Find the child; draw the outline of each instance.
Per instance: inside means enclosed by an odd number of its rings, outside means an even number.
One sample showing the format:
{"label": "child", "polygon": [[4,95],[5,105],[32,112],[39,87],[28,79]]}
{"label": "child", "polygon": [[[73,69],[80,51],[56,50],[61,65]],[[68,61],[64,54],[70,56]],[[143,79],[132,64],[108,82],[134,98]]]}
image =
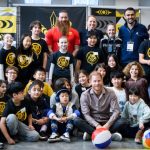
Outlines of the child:
{"label": "child", "polygon": [[36,59],[35,56],[36,55],[32,52],[31,41],[31,36],[28,34],[24,34],[21,39],[21,41],[19,47],[17,51],[18,51],[17,54],[18,66],[19,72],[18,76],[18,80],[23,83],[24,87],[26,85],[31,78],[33,74],[35,66],[34,63],[33,59],[34,60]]}
{"label": "child", "polygon": [[96,64],[104,62],[105,58],[105,57],[101,49],[97,47],[96,46],[97,41],[98,37],[97,39],[97,34],[95,30],[90,30],[92,31],[89,31],[87,36],[88,38],[87,37],[88,46],[86,46],[79,50],[76,57],[77,58],[76,67],[76,72],[77,72],[81,69],[86,70],[88,74],[92,72],[94,69],[96,65]]}
{"label": "child", "polygon": [[105,54],[107,58],[109,54],[115,54],[117,57],[119,61],[120,59],[121,48],[122,40],[120,38],[116,37],[116,28],[115,24],[111,23],[109,25],[108,23],[106,30],[106,34],[102,40],[101,38],[101,48]]}
{"label": "child", "polygon": [[[46,75],[46,70],[42,67],[38,67],[35,71],[33,75],[33,77],[35,80],[39,80],[43,82],[44,83],[43,92],[44,94],[50,97],[53,93],[53,90],[50,85],[46,82],[45,83]],[[26,95],[28,91],[29,87],[32,83],[31,79],[28,84],[26,86],[24,90],[24,94]]]}
{"label": "child", "polygon": [[107,70],[107,68],[105,64],[106,63],[100,63],[96,65],[95,70],[96,71],[100,73],[103,79],[104,86],[105,84],[107,87],[108,83]]}
{"label": "child", "polygon": [[11,85],[10,89],[11,99],[8,101],[3,113],[0,124],[1,130],[4,135],[6,139],[9,144],[15,144],[15,140],[13,139],[14,135],[15,137],[25,141],[36,141],[39,139],[39,135],[38,132],[35,131],[33,126],[32,125],[32,111],[31,109],[28,101],[24,99],[23,90],[23,85],[19,82],[15,82]]}
{"label": "child", "polygon": [[118,71],[113,71],[110,75],[111,82],[113,86],[114,87],[108,87],[114,91],[117,97],[121,113],[123,111],[125,104],[127,100],[127,96],[124,88],[123,87],[124,74],[122,72]]}
{"label": "child", "polygon": [[68,45],[68,41],[66,36],[61,36],[63,37],[60,37],[58,42],[59,50],[59,51],[53,54],[52,53],[52,58],[49,74],[49,81],[51,85],[53,80],[53,83],[59,78],[63,77],[68,79],[72,83],[74,83],[74,78],[73,73],[74,75],[73,67],[73,63],[74,59],[72,54],[69,53],[67,49]]}
{"label": "child", "polygon": [[47,139],[46,130],[47,132],[47,125],[49,120],[47,116],[47,112],[49,111],[50,107],[49,98],[48,98],[43,94],[42,93],[42,89],[44,85],[42,81],[38,80],[34,80],[29,87],[28,94],[27,93],[26,98],[30,101],[30,105],[32,110],[32,121],[35,128],[39,133],[40,135],[40,139],[44,140]]}
{"label": "child", "polygon": [[150,103],[148,93],[148,86],[147,81],[144,77],[143,79],[144,71],[142,67],[139,63],[134,61],[134,62],[129,63],[124,69],[123,71],[125,75],[129,78],[126,82],[125,84],[125,88],[128,96],[128,92],[131,87],[136,87],[140,88],[140,96],[150,107]]}
{"label": "child", "polygon": [[116,70],[122,71],[122,69],[120,65],[119,64],[117,56],[114,54],[109,54],[107,58],[107,72],[109,85],[111,85],[110,76],[111,72],[115,71]]}
{"label": "child", "polygon": [[141,143],[143,133],[148,127],[149,129],[150,123],[150,109],[148,105],[140,98],[140,92],[138,88],[137,87],[133,87],[129,89],[129,101],[126,102],[124,109],[122,113],[122,118],[126,118],[129,122],[129,124],[127,128],[125,129],[124,133],[125,133],[130,137],[135,137],[135,142],[137,143]]}
{"label": "child", "polygon": [[[1,107],[0,112],[0,120],[2,116],[2,114],[3,112],[9,99],[9,97],[5,94],[6,92],[6,82],[4,80],[0,80],[0,109]],[[2,136],[0,131],[0,141],[1,141],[5,140],[3,138],[3,134]],[[0,142],[0,149],[4,147],[4,144]]]}
{"label": "child", "polygon": [[31,34],[32,42],[32,49],[36,56],[36,59],[34,60],[35,62],[35,67],[42,67],[46,69],[47,61],[48,46],[47,45],[44,39],[40,38],[41,28],[42,30],[42,25],[40,21],[36,20],[32,22],[31,23],[29,27],[30,31],[31,29],[32,35]]}
{"label": "child", "polygon": [[58,91],[63,88],[67,88],[70,92],[70,94],[71,100],[70,100],[78,109],[80,104],[79,103],[79,98],[77,93],[73,90],[72,89],[70,82],[69,83],[68,79],[64,78],[60,78],[58,79],[57,79],[54,86],[55,90],[55,91],[50,98],[50,106],[51,108],[55,105],[56,101],[55,99],[57,91]]}
{"label": "child", "polygon": [[89,76],[87,72],[84,70],[80,70],[78,73],[78,81],[79,83],[75,86],[75,90],[77,93],[79,97],[79,99],[80,99],[82,92],[83,92],[89,88],[90,88],[89,80],[88,76]]}
{"label": "child", "polygon": [[16,64],[16,49],[13,45],[12,47],[13,39],[13,38],[11,34],[5,34],[3,37],[3,43],[4,43],[3,47],[0,51],[0,79],[3,79],[4,81],[4,73],[5,69],[9,66],[15,66]]}
{"label": "child", "polygon": [[[62,140],[66,142],[70,142],[70,132],[72,131],[73,127],[73,119],[77,117],[79,117],[80,113],[72,103],[71,101],[70,103],[70,92],[65,88],[60,90],[59,90],[56,95],[56,104],[52,107],[52,111],[51,109],[48,114],[50,119],[51,119],[51,127],[52,133],[48,140],[48,142],[53,142]],[[63,133],[63,135],[59,137],[59,134],[57,133]]]}

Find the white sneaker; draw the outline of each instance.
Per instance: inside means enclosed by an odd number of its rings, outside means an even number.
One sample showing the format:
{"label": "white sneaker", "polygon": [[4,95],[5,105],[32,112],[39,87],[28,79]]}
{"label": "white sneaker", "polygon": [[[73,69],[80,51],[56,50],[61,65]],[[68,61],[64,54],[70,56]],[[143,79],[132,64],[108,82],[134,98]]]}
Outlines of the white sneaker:
{"label": "white sneaker", "polygon": [[83,140],[86,141],[90,140],[91,138],[90,134],[89,134],[86,132],[84,132],[83,136]]}
{"label": "white sneaker", "polygon": [[56,142],[61,140],[58,134],[54,132],[53,132],[50,137],[49,137],[47,141],[51,143],[52,142]]}
{"label": "white sneaker", "polygon": [[69,133],[67,132],[66,132],[59,138],[66,142],[71,142]]}
{"label": "white sneaker", "polygon": [[113,133],[111,137],[112,139],[112,141],[122,141],[122,135],[120,133],[116,132],[114,133]]}

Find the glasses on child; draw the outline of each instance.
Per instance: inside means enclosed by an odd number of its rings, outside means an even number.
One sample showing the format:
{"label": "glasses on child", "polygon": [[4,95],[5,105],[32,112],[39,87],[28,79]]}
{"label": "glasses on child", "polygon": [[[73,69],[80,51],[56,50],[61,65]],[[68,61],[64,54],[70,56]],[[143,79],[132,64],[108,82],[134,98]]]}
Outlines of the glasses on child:
{"label": "glasses on child", "polygon": [[18,74],[15,72],[7,72],[10,74]]}

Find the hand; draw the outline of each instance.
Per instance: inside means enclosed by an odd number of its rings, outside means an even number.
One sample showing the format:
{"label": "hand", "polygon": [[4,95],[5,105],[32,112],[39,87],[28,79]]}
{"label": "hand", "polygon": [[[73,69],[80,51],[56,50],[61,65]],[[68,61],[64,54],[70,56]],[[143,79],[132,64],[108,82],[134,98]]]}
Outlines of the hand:
{"label": "hand", "polygon": [[61,120],[62,124],[63,123],[67,121],[67,117],[62,117]]}
{"label": "hand", "polygon": [[147,60],[147,65],[150,65],[150,60]]}
{"label": "hand", "polygon": [[45,122],[43,118],[41,119],[39,119],[35,122],[39,125],[41,125],[45,124]]}
{"label": "hand", "polygon": [[139,128],[142,130],[144,130],[144,124],[143,123],[139,123]]}
{"label": "hand", "polygon": [[48,82],[50,85],[51,86],[52,85],[52,81],[51,78]]}
{"label": "hand", "polygon": [[15,141],[11,138],[7,140],[8,142],[8,144],[13,145],[15,144]]}
{"label": "hand", "polygon": [[35,128],[31,125],[28,126],[30,130],[34,130]]}

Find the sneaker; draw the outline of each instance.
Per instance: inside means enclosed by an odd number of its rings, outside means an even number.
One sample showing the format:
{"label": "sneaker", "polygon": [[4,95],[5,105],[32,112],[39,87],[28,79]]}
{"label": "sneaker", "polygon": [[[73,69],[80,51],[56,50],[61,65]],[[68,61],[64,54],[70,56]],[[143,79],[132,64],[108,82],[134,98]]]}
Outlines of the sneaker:
{"label": "sneaker", "polygon": [[61,140],[58,134],[54,132],[53,132],[50,137],[49,137],[47,141],[50,143],[52,142],[56,142]]}
{"label": "sneaker", "polygon": [[4,147],[4,143],[0,142],[0,149],[3,149]]}
{"label": "sneaker", "polygon": [[40,134],[40,140],[47,140],[48,137],[47,136],[45,131],[42,131],[38,134]]}
{"label": "sneaker", "polygon": [[67,132],[65,132],[60,138],[63,140],[61,141],[67,142],[71,142],[69,133]]}
{"label": "sneaker", "polygon": [[122,139],[122,135],[120,133],[116,132],[114,134],[113,132],[111,139],[112,137],[112,141],[121,141]]}
{"label": "sneaker", "polygon": [[83,136],[83,140],[86,141],[91,140],[91,138],[90,134],[89,134],[86,132],[84,132]]}

